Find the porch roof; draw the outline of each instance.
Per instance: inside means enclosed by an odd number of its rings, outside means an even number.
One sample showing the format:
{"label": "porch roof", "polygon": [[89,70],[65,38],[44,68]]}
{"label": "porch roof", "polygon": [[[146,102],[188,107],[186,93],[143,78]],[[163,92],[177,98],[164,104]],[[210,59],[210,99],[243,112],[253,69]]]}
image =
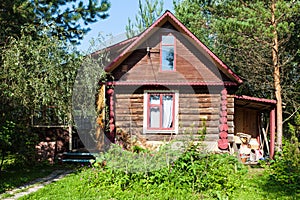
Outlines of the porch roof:
{"label": "porch roof", "polygon": [[276,100],[262,98],[252,97],[244,95],[236,95],[234,96],[235,100],[235,105],[239,107],[252,109],[259,110],[272,110],[276,105]]}

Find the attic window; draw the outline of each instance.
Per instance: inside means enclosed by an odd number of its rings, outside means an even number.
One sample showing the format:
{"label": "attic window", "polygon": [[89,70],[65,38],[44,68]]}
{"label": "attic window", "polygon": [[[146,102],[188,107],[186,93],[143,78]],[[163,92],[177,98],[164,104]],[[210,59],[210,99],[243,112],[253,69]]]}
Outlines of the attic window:
{"label": "attic window", "polygon": [[161,71],[174,71],[175,69],[175,39],[173,35],[164,35],[162,36],[161,47]]}

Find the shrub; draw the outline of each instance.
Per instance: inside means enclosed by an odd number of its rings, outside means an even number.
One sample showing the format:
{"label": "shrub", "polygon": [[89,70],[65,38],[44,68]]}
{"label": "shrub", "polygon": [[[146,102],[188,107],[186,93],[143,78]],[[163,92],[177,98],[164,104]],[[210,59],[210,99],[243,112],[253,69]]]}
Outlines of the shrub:
{"label": "shrub", "polygon": [[0,124],[0,152],[1,150],[0,173],[2,168],[5,164],[6,157],[10,155],[14,158],[12,163],[9,164],[15,166],[33,165],[35,160],[35,146],[37,139],[37,134],[25,126],[20,124],[18,124],[12,121],[7,121],[3,124]]}
{"label": "shrub", "polygon": [[272,182],[277,185],[281,185],[287,189],[294,192],[298,190],[299,192],[300,188],[300,152],[299,150],[300,146],[297,137],[293,136],[292,137],[290,141],[286,141],[286,139],[283,143],[283,150],[275,156],[275,159],[271,165],[270,164],[269,173],[270,173],[269,178],[270,182]]}
{"label": "shrub", "polygon": [[[96,163],[95,173],[91,174],[89,185],[91,187],[115,187],[121,189],[122,191],[133,190],[142,190],[144,193],[151,192],[153,188],[158,188],[167,191],[171,188],[176,190],[189,191],[192,193],[204,194],[208,197],[219,198],[226,197],[230,197],[235,189],[240,187],[241,181],[238,181],[247,171],[245,167],[234,157],[227,154],[220,154],[204,153],[199,150],[199,145],[190,145],[188,149],[176,160],[170,160],[163,166],[159,169],[147,171],[147,167],[141,162],[134,159],[138,154],[129,152],[133,155],[131,156],[133,167],[128,162],[126,167],[134,169],[140,168],[146,170],[125,170],[124,166],[119,168],[114,165],[109,164],[112,160],[104,160],[109,155],[102,155],[101,159]],[[157,154],[164,159],[167,157],[160,152],[150,152],[150,154]],[[121,152],[114,150],[114,154],[120,154]],[[146,156],[149,154],[142,152],[141,154]],[[108,162],[105,166],[102,163]],[[129,153],[123,150],[123,153]]]}

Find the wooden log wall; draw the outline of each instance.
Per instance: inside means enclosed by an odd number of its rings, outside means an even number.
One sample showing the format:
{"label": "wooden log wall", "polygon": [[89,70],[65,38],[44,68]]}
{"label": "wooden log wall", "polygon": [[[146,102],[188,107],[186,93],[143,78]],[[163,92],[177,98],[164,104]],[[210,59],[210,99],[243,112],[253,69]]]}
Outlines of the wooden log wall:
{"label": "wooden log wall", "polygon": [[203,131],[206,127],[206,140],[217,140],[218,138],[219,115],[220,95],[218,94],[179,94],[179,134],[183,133],[186,134],[192,134],[195,139],[198,133]]}
{"label": "wooden log wall", "polygon": [[117,129],[120,128],[126,132],[134,135],[137,134],[142,134],[143,130],[143,106],[144,106],[143,102],[144,94],[116,94],[115,109],[115,117],[116,125]]}
{"label": "wooden log wall", "polygon": [[[144,105],[143,101],[144,95],[143,93],[133,94],[122,94],[116,94],[115,107],[115,120],[117,129],[120,128],[127,133],[133,135],[140,135],[148,140],[155,141],[168,141],[175,138],[180,138],[184,134],[191,136],[196,139],[199,135],[198,133],[206,129],[206,133],[205,140],[210,141],[217,141],[219,137],[220,111],[220,104],[221,98],[219,93],[215,94],[187,94],[179,93],[179,135],[169,134],[143,134],[143,109]],[[228,95],[228,133],[234,133],[234,127],[233,118],[234,110],[234,100],[233,96]]]}
{"label": "wooden log wall", "polygon": [[[120,67],[116,68],[113,72],[115,81],[126,82],[167,82],[214,82],[229,81],[229,79],[220,71],[212,60],[208,58],[205,52],[200,51],[182,35],[174,31],[173,34],[176,38],[175,47],[175,66],[176,70],[167,72],[160,69],[161,65],[161,60],[160,53],[161,49],[160,42],[162,33],[157,33],[144,43],[139,46],[136,50],[123,61]],[[150,52],[147,54],[147,48],[150,48]],[[126,70],[122,69],[126,68]]]}
{"label": "wooden log wall", "polygon": [[228,95],[227,98],[227,118],[228,130],[228,134],[234,134],[234,128],[235,130],[234,121],[235,112],[234,107],[234,95]]}

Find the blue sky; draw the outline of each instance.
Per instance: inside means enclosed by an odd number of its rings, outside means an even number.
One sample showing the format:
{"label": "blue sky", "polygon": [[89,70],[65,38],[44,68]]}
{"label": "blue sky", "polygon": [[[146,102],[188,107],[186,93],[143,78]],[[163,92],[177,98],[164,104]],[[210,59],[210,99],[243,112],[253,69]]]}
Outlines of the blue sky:
{"label": "blue sky", "polygon": [[[125,28],[128,22],[128,18],[135,20],[135,16],[138,12],[138,0],[110,0],[111,6],[108,12],[110,16],[104,20],[99,20],[95,23],[91,24],[89,27],[91,29],[81,42],[81,44],[77,47],[82,51],[86,51],[90,45],[89,41],[93,38],[97,38],[99,33],[103,36],[108,39],[112,36],[117,40],[121,40],[125,39]],[[173,11],[173,0],[164,0],[164,10],[168,10]]]}

